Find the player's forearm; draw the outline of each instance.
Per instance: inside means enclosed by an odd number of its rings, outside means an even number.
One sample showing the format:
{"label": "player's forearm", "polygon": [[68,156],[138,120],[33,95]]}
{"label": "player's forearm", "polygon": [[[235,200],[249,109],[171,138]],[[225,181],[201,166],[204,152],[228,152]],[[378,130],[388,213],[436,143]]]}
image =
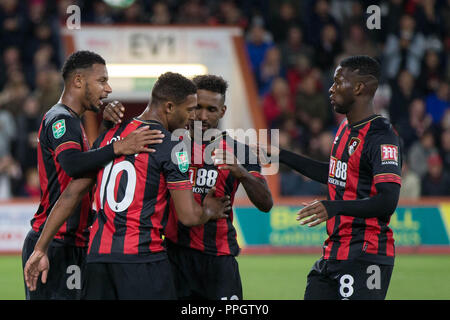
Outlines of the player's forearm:
{"label": "player's forearm", "polygon": [[88,192],[93,185],[95,180],[88,178],[82,178],[84,179],[72,180],[61,195],[57,202],[56,202],[49,215],[39,238],[34,248],[43,252],[47,251],[48,247],[52,240],[66,220],[74,213],[76,208],[85,194]]}
{"label": "player's forearm", "polygon": [[271,194],[266,182],[262,179],[255,176],[247,172],[240,180],[240,182],[244,188],[251,202],[260,210],[264,212],[269,212],[273,206],[273,202]]}
{"label": "player's forearm", "polygon": [[377,187],[378,194],[372,197],[358,200],[324,200],[322,202],[327,210],[328,216],[330,218],[337,215],[343,215],[364,218],[369,218],[378,217],[378,218],[390,216],[396,209],[400,192],[400,185],[393,183],[379,183]]}
{"label": "player's forearm", "polygon": [[109,162],[113,160],[116,156],[114,152],[113,145],[111,144],[104,147],[84,152],[78,150],[72,149],[67,150],[62,152],[58,157],[58,161],[59,161],[64,171],[71,177],[75,178],[104,166]]}
{"label": "player's forearm", "polygon": [[279,161],[305,176],[311,179],[326,185],[328,181],[329,163],[317,161],[289,151],[280,149],[279,157]]}

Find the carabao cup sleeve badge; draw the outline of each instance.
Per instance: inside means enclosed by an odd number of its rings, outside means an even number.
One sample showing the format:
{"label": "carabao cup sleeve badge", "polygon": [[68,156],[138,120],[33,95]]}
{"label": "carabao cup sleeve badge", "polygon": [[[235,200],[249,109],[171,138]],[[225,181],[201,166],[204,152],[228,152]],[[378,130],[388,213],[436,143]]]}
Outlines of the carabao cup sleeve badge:
{"label": "carabao cup sleeve badge", "polygon": [[189,163],[188,156],[186,151],[182,151],[184,152],[177,152],[176,155],[179,170],[183,173],[187,172],[189,168]]}
{"label": "carabao cup sleeve badge", "polygon": [[52,126],[53,135],[55,139],[57,139],[61,137],[65,134],[66,130],[65,120],[63,119],[56,121]]}

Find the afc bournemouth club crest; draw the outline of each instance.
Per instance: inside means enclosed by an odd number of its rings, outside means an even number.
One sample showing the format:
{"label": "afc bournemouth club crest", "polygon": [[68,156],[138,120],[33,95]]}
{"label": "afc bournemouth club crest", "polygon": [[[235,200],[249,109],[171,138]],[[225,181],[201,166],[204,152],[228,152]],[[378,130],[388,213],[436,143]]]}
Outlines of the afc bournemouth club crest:
{"label": "afc bournemouth club crest", "polygon": [[357,149],[360,144],[360,139],[356,138],[357,137],[352,137],[349,143],[348,148],[348,152],[349,156],[353,156],[352,155]]}

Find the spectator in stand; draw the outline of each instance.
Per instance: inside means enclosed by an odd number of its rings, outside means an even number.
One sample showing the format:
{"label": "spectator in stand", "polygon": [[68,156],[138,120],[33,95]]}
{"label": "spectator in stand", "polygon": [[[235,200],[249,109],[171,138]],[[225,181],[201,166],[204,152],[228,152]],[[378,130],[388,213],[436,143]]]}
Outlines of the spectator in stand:
{"label": "spectator in stand", "polygon": [[260,66],[259,76],[257,79],[259,95],[264,96],[268,91],[269,93],[273,80],[277,77],[285,77],[285,72],[282,68],[280,51],[275,45],[266,51],[266,54]]}
{"label": "spectator in stand", "polygon": [[335,59],[342,51],[342,46],[341,42],[338,37],[338,32],[336,28],[333,24],[326,24],[322,29],[320,36],[320,42],[317,48],[316,55],[316,66],[323,72],[326,77],[331,77],[335,66]]}
{"label": "spectator in stand", "polygon": [[259,75],[260,67],[263,61],[267,51],[274,46],[271,36],[264,28],[261,24],[255,22],[250,28],[248,32],[246,44],[247,51],[249,56],[251,69],[252,69],[256,79],[258,79]]}
{"label": "spectator in stand", "polygon": [[23,188],[23,189],[19,195],[19,196],[26,197],[30,197],[39,199],[41,191],[38,171],[36,167],[31,167],[26,170],[25,175],[25,182]]}
{"label": "spectator in stand", "polygon": [[411,170],[417,174],[420,178],[424,177],[428,169],[427,165],[427,161],[428,157],[432,154],[438,153],[433,132],[430,128],[420,137],[420,139],[413,144],[409,150],[407,156],[407,160],[409,164]]}
{"label": "spectator in stand", "polygon": [[267,123],[268,128],[279,128],[284,118],[287,117],[294,118],[294,108],[289,89],[288,85],[285,79],[281,77],[278,77],[273,80],[270,92],[265,95],[263,99],[263,110]]}
{"label": "spectator in stand", "polygon": [[400,198],[416,199],[420,197],[421,193],[421,180],[419,176],[415,172],[410,170],[409,166],[407,161],[404,160],[402,170],[402,186],[400,190]]}
{"label": "spectator in stand", "polygon": [[431,94],[426,97],[426,108],[428,113],[432,115],[433,123],[438,124],[441,120],[443,116],[445,111],[450,108],[450,97],[449,84],[444,81],[440,82],[438,88],[436,92]]}
{"label": "spectator in stand", "polygon": [[308,45],[303,41],[303,32],[301,28],[297,25],[291,25],[288,30],[287,34],[287,38],[280,46],[281,55],[282,59],[282,67],[286,70],[290,69],[295,68],[299,56],[306,56],[310,61],[314,55],[314,50]]}
{"label": "spectator in stand", "polygon": [[391,83],[392,94],[389,106],[389,112],[390,120],[393,125],[396,125],[400,119],[404,118],[408,111],[409,106],[413,100],[422,96],[417,89],[415,80],[412,74],[407,70],[403,70],[399,73],[395,83],[393,80]]}
{"label": "spectator in stand", "polygon": [[428,95],[433,93],[437,91],[440,83],[444,78],[444,73],[445,71],[442,66],[438,52],[430,49],[426,51],[422,64],[421,71],[419,76],[417,80],[420,90],[423,94]]}
{"label": "spectator in stand", "polygon": [[106,4],[103,0],[94,0],[92,6],[92,11],[88,13],[86,17],[85,18],[88,23],[101,24],[106,25],[114,23],[114,21],[112,11],[110,6]]}
{"label": "spectator in stand", "polygon": [[22,172],[26,172],[30,168],[37,166],[37,152],[38,134],[40,123],[42,119],[41,108],[38,101],[34,96],[30,95],[26,99],[21,112],[17,118],[17,132],[21,134],[17,134],[17,146],[15,152],[16,158],[21,165]]}
{"label": "spectator in stand", "polygon": [[418,98],[413,100],[410,104],[409,109],[407,113],[408,117],[405,116],[400,119],[396,127],[399,134],[403,139],[404,145],[404,152],[407,153],[412,144],[418,140],[423,134],[432,124],[432,119],[430,114],[426,113],[425,103],[422,99]]}
{"label": "spectator in stand", "polygon": [[384,74],[390,79],[394,79],[400,70],[405,69],[409,71],[414,77],[418,77],[420,73],[421,62],[426,48],[426,40],[421,31],[416,29],[416,23],[413,17],[405,13],[401,18],[400,23],[400,27],[398,31],[390,33],[387,38],[383,54],[384,55],[383,62]]}
{"label": "spectator in stand", "polygon": [[0,38],[1,40],[0,47],[3,48],[11,46],[15,46],[19,47],[23,46],[27,30],[27,25],[29,21],[26,16],[25,12],[21,6],[20,2],[17,0],[2,0],[0,3]]}
{"label": "spectator in stand", "polygon": [[365,32],[365,26],[363,27],[359,22],[355,22],[350,25],[348,35],[344,41],[344,54],[348,56],[361,55],[367,55],[376,58],[379,54],[377,49],[373,42],[369,40]]}
{"label": "spectator in stand", "polygon": [[52,66],[49,66],[37,71],[36,78],[36,87],[33,94],[37,99],[41,108],[40,113],[42,115],[52,106],[59,100],[63,87],[58,71]]}
{"label": "spectator in stand", "polygon": [[22,72],[23,68],[21,58],[21,52],[19,48],[15,46],[11,46],[4,49],[1,61],[0,62],[0,70],[3,70],[0,73],[0,88],[3,88],[8,81],[8,78],[11,72],[17,70]]}
{"label": "spectator in stand", "polygon": [[443,170],[442,160],[438,153],[433,153],[427,157],[428,171],[426,175],[422,181],[422,196],[446,196],[450,195],[450,175]]}
{"label": "spectator in stand", "polygon": [[116,22],[124,24],[139,24],[144,23],[149,21],[149,17],[148,17],[146,12],[143,7],[142,3],[139,1],[135,1],[128,7],[122,10],[120,10],[118,15],[116,19]]}
{"label": "spectator in stand", "polygon": [[447,129],[441,133],[440,140],[440,152],[441,158],[443,161],[444,171],[445,171],[450,174],[450,129]]}
{"label": "spectator in stand", "polygon": [[231,0],[221,1],[220,2],[217,15],[213,16],[209,19],[208,24],[215,25],[219,24],[224,25],[231,25],[238,26],[244,29],[248,27],[248,20],[245,16],[240,8],[236,5],[235,1]]}
{"label": "spectator in stand", "polygon": [[155,25],[169,25],[172,21],[172,16],[168,6],[165,2],[161,1],[158,1],[153,4],[152,9],[152,13],[150,19],[150,23],[154,24]]}
{"label": "spectator in stand", "polygon": [[422,31],[425,36],[429,37],[438,35],[440,32],[440,25],[443,21],[440,21],[440,17],[436,11],[436,0],[427,0],[425,1],[414,1],[415,3],[414,7],[411,5],[410,13],[414,15],[414,17],[417,22],[418,28]]}
{"label": "spectator in stand", "polygon": [[26,83],[24,75],[21,70],[17,69],[8,70],[8,79],[3,89],[0,93],[0,105],[7,110],[14,116],[18,113],[25,100],[29,93],[29,88]]}
{"label": "spectator in stand", "polygon": [[297,94],[299,86],[307,75],[312,72],[312,68],[311,61],[306,55],[301,54],[296,57],[296,61],[295,65],[287,70],[287,75],[286,75],[289,85],[291,95],[295,97]]}
{"label": "spectator in stand", "polygon": [[270,20],[269,28],[273,35],[275,43],[282,43],[287,40],[287,36],[291,27],[301,25],[301,19],[297,13],[296,9],[292,3],[288,1],[282,1],[278,6],[278,10],[275,10]]}
{"label": "spectator in stand", "polygon": [[11,156],[12,152],[11,151],[12,143],[15,138],[17,134],[16,126],[15,121],[12,114],[0,104],[0,199],[8,199],[11,195],[11,177],[15,171],[14,168],[14,161]]}
{"label": "spectator in stand", "polygon": [[298,122],[304,127],[308,128],[313,124],[312,119],[316,118],[320,119],[323,125],[327,126],[330,121],[330,110],[329,103],[321,91],[320,80],[319,78],[320,74],[317,69],[313,69],[304,79],[299,86],[299,90],[297,94],[295,102],[296,116]]}
{"label": "spectator in stand", "polygon": [[320,40],[321,40],[322,30],[326,25],[333,25],[335,28],[337,34],[338,32],[338,24],[335,18],[331,15],[330,10],[329,2],[326,0],[317,0],[310,3],[313,7],[313,9],[309,8],[310,14],[305,15],[307,18],[305,26],[307,31],[307,42],[311,44],[315,47],[319,46]]}
{"label": "spectator in stand", "polygon": [[209,15],[208,9],[206,6],[202,6],[199,0],[187,0],[180,6],[178,12],[176,20],[177,24],[203,24],[208,21]]}
{"label": "spectator in stand", "polygon": [[8,199],[15,195],[18,187],[20,187],[19,184],[22,177],[22,173],[18,164],[13,158],[10,154],[0,157],[0,200]]}

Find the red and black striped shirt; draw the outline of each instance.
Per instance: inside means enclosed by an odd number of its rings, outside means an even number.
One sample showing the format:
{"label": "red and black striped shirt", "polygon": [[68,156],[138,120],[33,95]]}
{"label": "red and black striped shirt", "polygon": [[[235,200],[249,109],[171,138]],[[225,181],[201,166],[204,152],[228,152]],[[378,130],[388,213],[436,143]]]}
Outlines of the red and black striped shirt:
{"label": "red and black striped shirt", "polygon": [[[236,230],[233,225],[233,209],[229,214],[228,218],[208,221],[206,224],[192,227],[187,227],[178,221],[175,209],[171,202],[171,213],[165,234],[168,241],[184,247],[195,249],[207,254],[218,256],[227,255],[238,256],[240,249],[237,240],[237,235]],[[200,161],[193,161],[191,156],[191,164],[189,168],[189,175],[196,201],[201,204],[211,187],[216,186],[216,196],[221,197],[229,194],[232,205],[240,182],[231,174],[229,170],[220,170],[210,161],[204,161],[203,157]],[[218,138],[210,142],[204,142],[201,146],[194,142],[192,144],[192,156],[194,157],[201,155],[210,159],[211,153],[215,147],[226,149],[234,154],[249,173],[261,179],[266,179],[260,174],[261,169],[255,158],[254,161],[250,161],[250,152],[249,147],[227,136],[225,139]]]}
{"label": "red and black striped shirt", "polygon": [[100,136],[94,144],[95,148],[102,147],[126,136],[141,126],[148,126],[152,129],[159,129],[165,136],[162,143],[151,146],[157,151],[153,153],[143,153],[118,157],[101,169],[97,176],[97,184],[94,199],[94,206],[97,211],[97,215],[91,230],[87,260],[88,262],[125,263],[157,261],[165,258],[165,249],[162,238],[163,232],[168,219],[170,194],[168,189],[192,189],[187,173],[183,172],[171,159],[172,149],[180,142],[172,140],[172,135],[158,122],[133,119],[111,129]]}
{"label": "red and black striped shirt", "polygon": [[[401,184],[401,157],[399,137],[394,131],[388,120],[378,115],[374,115],[350,126],[346,120],[342,122],[336,134],[331,153],[328,180],[328,200],[352,200],[363,199],[378,194],[375,187],[376,183],[389,182]],[[395,254],[393,232],[388,226],[390,217],[361,218],[343,215],[337,215],[327,220],[326,226],[328,237],[324,244],[323,259],[331,259],[344,260],[356,258],[387,264],[393,264]]]}
{"label": "red and black striped shirt", "polygon": [[[31,222],[32,228],[39,236],[54,205],[72,178],[70,178],[58,160],[58,156],[65,150],[73,149],[84,152],[89,150],[89,144],[80,118],[65,105],[59,103],[54,106],[45,114],[40,127],[38,135],[38,168],[41,191],[41,195],[39,207]],[[88,228],[92,222],[91,195],[88,193],[83,197],[81,202],[77,207],[74,214],[67,220],[59,230],[54,239],[54,243],[83,247],[87,246],[89,235]]]}

